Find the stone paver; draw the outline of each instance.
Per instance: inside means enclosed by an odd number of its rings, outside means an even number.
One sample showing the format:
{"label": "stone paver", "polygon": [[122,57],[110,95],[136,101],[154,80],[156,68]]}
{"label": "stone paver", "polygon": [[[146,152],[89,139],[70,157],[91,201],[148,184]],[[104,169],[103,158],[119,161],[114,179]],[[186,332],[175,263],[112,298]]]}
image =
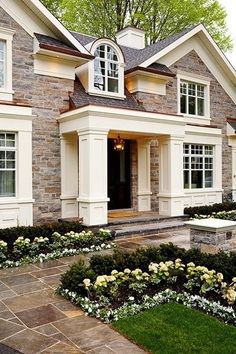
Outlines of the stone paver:
{"label": "stone paver", "polygon": [[[93,318],[85,316],[81,310],[61,297],[55,294],[54,290],[59,283],[60,275],[67,269],[69,265],[80,259],[88,260],[92,254],[85,256],[74,256],[62,258],[58,260],[15,268],[0,270],[0,350],[5,354],[3,344],[12,348],[12,352],[18,351],[24,354],[50,354],[55,353],[62,354],[78,354],[82,353],[99,354],[140,354],[145,352],[119,334],[110,327]],[[161,234],[117,240],[118,247],[132,251],[137,248],[171,242],[185,248],[189,248],[189,231],[185,229]],[[111,254],[110,250],[102,253]]]}

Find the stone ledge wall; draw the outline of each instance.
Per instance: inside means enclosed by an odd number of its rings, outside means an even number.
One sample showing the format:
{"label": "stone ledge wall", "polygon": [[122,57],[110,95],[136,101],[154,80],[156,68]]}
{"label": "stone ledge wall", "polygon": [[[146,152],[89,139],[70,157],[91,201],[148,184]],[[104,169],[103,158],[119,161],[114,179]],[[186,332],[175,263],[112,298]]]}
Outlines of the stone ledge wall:
{"label": "stone ledge wall", "polygon": [[231,231],[217,232],[213,232],[200,230],[190,229],[190,244],[191,248],[195,248],[200,250],[202,252],[208,253],[215,254],[221,251],[228,252],[232,252],[236,251],[236,230]]}

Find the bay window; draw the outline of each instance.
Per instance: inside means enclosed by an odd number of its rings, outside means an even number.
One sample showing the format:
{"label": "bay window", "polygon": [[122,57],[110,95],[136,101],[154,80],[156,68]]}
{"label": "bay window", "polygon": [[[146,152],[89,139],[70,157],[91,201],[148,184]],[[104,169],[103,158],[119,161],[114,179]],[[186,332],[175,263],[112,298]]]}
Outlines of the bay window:
{"label": "bay window", "polygon": [[0,132],[0,197],[16,197],[16,137],[15,133],[10,133]]}
{"label": "bay window", "polygon": [[210,188],[214,187],[213,186],[213,177],[214,161],[213,154],[214,150],[212,145],[185,144],[184,143],[183,159],[184,181],[184,189]]}

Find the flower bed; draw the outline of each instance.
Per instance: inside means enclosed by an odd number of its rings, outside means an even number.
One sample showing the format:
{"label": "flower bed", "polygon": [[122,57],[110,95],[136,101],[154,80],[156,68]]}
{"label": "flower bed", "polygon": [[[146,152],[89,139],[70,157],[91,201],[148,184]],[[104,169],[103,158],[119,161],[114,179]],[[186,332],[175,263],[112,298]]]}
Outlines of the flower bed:
{"label": "flower bed", "polygon": [[144,309],[147,309],[169,301],[175,301],[190,307],[194,307],[216,316],[227,322],[236,325],[235,305],[236,297],[236,277],[234,277],[230,283],[226,283],[222,273],[218,273],[203,266],[197,266],[191,262],[185,265],[179,258],[174,261],[169,261],[156,263],[151,262],[148,267],[148,271],[143,271],[138,268],[132,270],[127,268],[122,271],[113,270],[109,275],[96,275],[90,267],[86,267],[80,262],[72,266],[70,270],[63,275],[61,281],[61,285],[56,291],[78,305],[88,314],[101,319],[106,322],[116,321],[120,318],[135,314]]}
{"label": "flower bed", "polygon": [[115,247],[115,245],[112,241],[115,236],[108,230],[104,229],[100,229],[95,234],[91,231],[85,231],[77,232],[71,231],[62,235],[58,232],[54,232],[50,237],[44,237],[42,236],[31,238],[32,239],[22,236],[17,237],[14,242],[7,242],[0,239],[0,268],[14,267],[19,265],[37,262],[42,262],[50,259],[54,259],[65,256],[69,256],[78,254],[82,252],[89,252],[98,251]]}

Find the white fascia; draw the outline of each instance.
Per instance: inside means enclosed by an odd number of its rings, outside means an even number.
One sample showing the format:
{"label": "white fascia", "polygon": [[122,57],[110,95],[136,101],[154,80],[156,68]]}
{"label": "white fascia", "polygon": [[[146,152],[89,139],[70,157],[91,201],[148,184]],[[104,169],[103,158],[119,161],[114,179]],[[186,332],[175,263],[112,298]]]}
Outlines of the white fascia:
{"label": "white fascia", "polygon": [[[31,9],[36,16],[41,19],[42,22],[59,38],[61,38],[67,41],[67,43],[71,44],[83,54],[90,54],[84,46],[63,26],[61,22],[56,19],[46,8],[39,0],[22,0],[29,9]],[[9,12],[11,1],[8,2],[1,0],[0,1],[1,6],[8,12]],[[11,13],[14,19],[19,23],[21,23],[23,19],[19,17],[17,13]],[[33,37],[32,29],[24,27],[29,34]]]}
{"label": "white fascia", "polygon": [[235,86],[236,84],[236,71],[224,54],[219,48],[206,29],[202,24],[200,24],[168,46],[154,55],[139,65],[142,67],[147,67],[151,64],[157,61],[164,56],[192,37],[198,35],[204,44],[208,47],[212,54],[215,58],[217,62],[219,62],[221,66]]}

